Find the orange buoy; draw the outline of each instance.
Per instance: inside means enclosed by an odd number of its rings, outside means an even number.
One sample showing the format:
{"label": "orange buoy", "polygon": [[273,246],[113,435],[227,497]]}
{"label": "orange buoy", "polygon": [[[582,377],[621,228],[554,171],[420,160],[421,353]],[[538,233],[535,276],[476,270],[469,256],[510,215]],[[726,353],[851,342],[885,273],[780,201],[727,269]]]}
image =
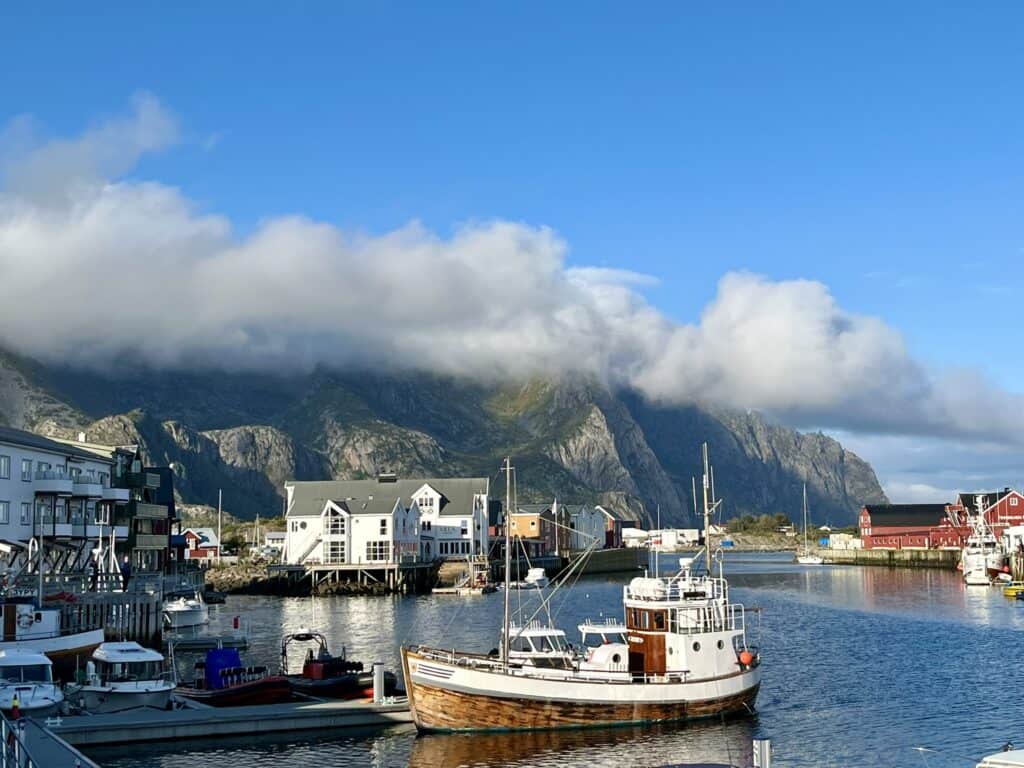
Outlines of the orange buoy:
{"label": "orange buoy", "polygon": [[750,666],[754,659],[754,655],[750,651],[744,650],[739,656],[740,663],[746,666]]}

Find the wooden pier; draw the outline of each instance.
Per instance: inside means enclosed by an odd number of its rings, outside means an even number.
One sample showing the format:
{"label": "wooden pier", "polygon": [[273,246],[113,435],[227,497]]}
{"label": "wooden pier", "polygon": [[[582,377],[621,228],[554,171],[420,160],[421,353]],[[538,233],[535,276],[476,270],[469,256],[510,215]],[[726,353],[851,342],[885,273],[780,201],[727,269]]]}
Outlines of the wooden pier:
{"label": "wooden pier", "polygon": [[358,727],[386,726],[413,722],[405,697],[377,705],[369,701],[324,701],[218,708],[193,708],[165,711],[153,709],[106,714],[67,717],[49,729],[67,743],[79,747],[173,740],[180,740],[184,743],[199,738],[223,736],[242,736],[288,731]]}
{"label": "wooden pier", "polygon": [[377,591],[389,593],[422,594],[429,592],[435,581],[440,561],[430,562],[386,563],[376,564],[313,564],[268,566],[269,576],[283,579],[287,585],[282,591],[288,593],[294,592],[295,585],[308,580],[310,593],[335,590],[342,591],[342,585],[351,586],[357,590],[364,589],[369,592]]}

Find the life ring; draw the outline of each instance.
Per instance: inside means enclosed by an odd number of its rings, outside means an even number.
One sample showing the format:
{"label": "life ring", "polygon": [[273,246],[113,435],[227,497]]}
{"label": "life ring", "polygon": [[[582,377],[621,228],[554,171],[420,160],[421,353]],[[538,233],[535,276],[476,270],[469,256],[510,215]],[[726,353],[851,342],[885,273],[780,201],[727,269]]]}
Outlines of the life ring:
{"label": "life ring", "polygon": [[23,613],[19,615],[17,620],[18,626],[24,629],[30,628],[34,622],[34,619],[31,613]]}

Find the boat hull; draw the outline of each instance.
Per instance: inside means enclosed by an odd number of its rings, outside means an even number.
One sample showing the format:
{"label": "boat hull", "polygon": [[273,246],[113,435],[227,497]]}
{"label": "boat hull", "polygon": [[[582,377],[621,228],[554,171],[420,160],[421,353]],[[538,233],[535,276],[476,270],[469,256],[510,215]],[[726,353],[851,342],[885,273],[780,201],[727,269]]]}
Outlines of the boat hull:
{"label": "boat hull", "polygon": [[210,689],[181,686],[175,689],[175,693],[198,702],[217,707],[271,704],[288,701],[291,697],[291,688],[286,677],[282,676],[269,677],[220,689]]}
{"label": "boat hull", "polygon": [[165,608],[163,615],[165,623],[169,629],[174,630],[202,626],[209,623],[209,612],[206,604],[198,607],[192,607],[181,610],[170,610]]}
{"label": "boat hull", "polygon": [[169,705],[172,688],[164,686],[150,690],[143,688],[132,690],[120,690],[102,686],[84,686],[80,692],[82,705],[89,713],[111,713],[145,707],[149,708],[166,709]]}
{"label": "boat hull", "polygon": [[[498,690],[511,676],[467,670],[461,675],[459,665],[443,665],[403,647],[402,656],[407,692],[414,721],[419,730],[428,732],[498,731],[598,727],[680,721],[752,713],[760,682],[760,671],[757,667],[712,680],[668,683],[612,683],[595,681],[585,682],[557,680],[513,679],[506,690]],[[481,674],[492,677],[490,689]],[[429,678],[422,674],[425,665]]]}
{"label": "boat hull", "polygon": [[[362,672],[320,680],[312,680],[296,675],[287,676],[293,691],[309,696],[338,699],[353,699],[373,696],[373,672]],[[395,695],[397,690],[397,679],[393,672],[385,672],[385,695],[390,696]]]}

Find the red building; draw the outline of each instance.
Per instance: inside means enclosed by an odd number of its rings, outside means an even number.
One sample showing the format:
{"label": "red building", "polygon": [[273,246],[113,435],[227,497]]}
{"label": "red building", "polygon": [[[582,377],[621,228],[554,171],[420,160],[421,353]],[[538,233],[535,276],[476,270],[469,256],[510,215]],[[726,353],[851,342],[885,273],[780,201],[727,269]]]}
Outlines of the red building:
{"label": "red building", "polygon": [[859,526],[864,549],[885,549],[962,547],[970,533],[966,515],[977,511],[979,499],[985,519],[998,538],[1008,526],[1024,524],[1024,497],[1018,492],[1005,487],[1002,491],[976,494],[962,493],[950,504],[865,505],[860,514]]}

